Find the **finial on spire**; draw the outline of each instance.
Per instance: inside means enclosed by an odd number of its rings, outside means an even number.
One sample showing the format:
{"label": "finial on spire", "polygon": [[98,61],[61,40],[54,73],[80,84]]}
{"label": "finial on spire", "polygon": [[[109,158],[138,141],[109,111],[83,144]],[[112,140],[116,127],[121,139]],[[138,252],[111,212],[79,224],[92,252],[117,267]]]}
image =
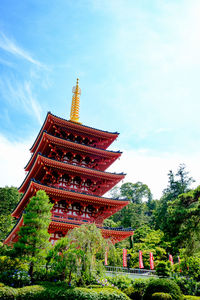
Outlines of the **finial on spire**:
{"label": "finial on spire", "polygon": [[79,120],[79,112],[80,100],[81,90],[79,86],[79,79],[77,78],[76,86],[73,87],[72,92],[73,92],[72,101],[70,117],[70,121],[78,123],[80,123]]}

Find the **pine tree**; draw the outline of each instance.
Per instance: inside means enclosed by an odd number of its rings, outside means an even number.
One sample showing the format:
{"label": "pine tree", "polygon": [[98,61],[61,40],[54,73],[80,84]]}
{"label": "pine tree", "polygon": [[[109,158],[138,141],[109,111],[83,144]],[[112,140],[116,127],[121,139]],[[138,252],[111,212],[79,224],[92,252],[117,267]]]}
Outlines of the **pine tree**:
{"label": "pine tree", "polygon": [[20,229],[18,235],[19,235],[19,239],[14,245],[15,250],[18,255],[26,259],[29,263],[29,274],[33,279],[33,270],[35,262],[40,259],[44,258],[45,253],[45,249],[49,246],[49,240],[50,236],[48,232],[48,228],[51,220],[51,210],[54,205],[49,202],[49,198],[44,191],[38,191],[35,196],[31,198],[29,203],[27,206],[25,211],[23,215],[23,225]]}

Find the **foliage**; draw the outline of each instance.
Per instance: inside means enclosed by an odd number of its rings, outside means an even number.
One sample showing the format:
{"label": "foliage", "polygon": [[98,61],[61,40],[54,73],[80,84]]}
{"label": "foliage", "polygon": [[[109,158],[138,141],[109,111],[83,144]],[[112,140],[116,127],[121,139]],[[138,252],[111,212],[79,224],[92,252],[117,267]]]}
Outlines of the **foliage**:
{"label": "foliage", "polygon": [[[112,244],[105,240],[102,236],[100,229],[98,229],[94,223],[92,224],[85,224],[81,226],[74,229],[68,233],[68,237],[69,241],[73,244],[76,249],[79,249],[80,253],[80,258],[79,256],[80,264],[79,266],[80,270],[80,275],[81,279],[85,279],[89,284],[90,279],[102,272],[102,261],[104,260],[105,250],[107,248],[112,247]],[[98,260],[96,259],[98,255]]]}
{"label": "foliage", "polygon": [[169,203],[174,200],[181,194],[189,191],[190,186],[193,181],[194,183],[194,180],[190,177],[188,177],[188,173],[185,169],[185,165],[181,164],[178,169],[177,173],[175,174],[174,174],[171,169],[168,174],[168,184],[167,188],[163,191],[163,195],[159,202],[157,207],[155,211],[154,212],[154,216],[155,228],[157,229],[161,229],[166,234],[170,234],[170,231],[172,227],[171,223],[168,220],[168,212],[167,208]]}
{"label": "foliage", "polygon": [[6,256],[0,256],[0,282],[2,282],[7,285],[12,286],[19,287],[30,284],[30,277],[28,274],[28,265],[22,261],[18,258],[14,258]]}
{"label": "foliage", "polygon": [[117,287],[121,290],[123,291],[125,289],[133,283],[133,280],[127,276],[119,275],[118,275],[114,277],[107,277],[107,280],[112,284]]}
{"label": "foliage", "polygon": [[166,293],[155,293],[152,295],[152,299],[157,300],[172,300],[172,298],[170,294]]}
{"label": "foliage", "polygon": [[17,270],[9,270],[1,273],[0,276],[0,281],[1,281],[6,285],[14,287],[22,287],[30,284],[31,282],[30,276],[27,271],[23,270],[19,270],[15,269]]}
{"label": "foliage", "polygon": [[79,285],[91,284],[96,282],[95,276],[102,273],[103,267],[102,260],[103,262],[106,247],[110,246],[111,250],[113,247],[112,245],[108,245],[102,236],[100,229],[97,228],[95,224],[85,224],[81,226],[70,231],[67,236],[58,240],[53,248],[49,252],[47,256],[47,269],[50,264],[52,270],[53,270],[57,279],[64,280],[68,277],[68,283],[70,283],[72,279],[75,280],[76,284]]}
{"label": "foliage", "polygon": [[11,216],[11,213],[19,201],[20,197],[20,195],[16,187],[7,187],[7,186],[3,188],[0,188],[0,240],[4,240],[16,222],[15,222]]}
{"label": "foliage", "polygon": [[161,261],[157,264],[156,269],[156,275],[158,275],[160,277],[169,277],[171,270],[171,264],[168,260],[167,262],[165,261]]}
{"label": "foliage", "polygon": [[175,277],[173,280],[177,283],[181,290],[183,294],[188,295],[198,295],[198,283],[194,280],[190,278],[182,277]]}
{"label": "foliage", "polygon": [[62,238],[56,242],[55,246],[49,252],[47,258],[47,262],[51,263],[51,267],[54,271],[57,276],[57,278],[59,273],[59,278],[57,279],[65,280],[67,275],[69,276],[68,283],[69,281],[70,284],[71,280],[72,273],[77,273],[79,269],[80,270],[81,266],[81,262],[83,258],[84,254],[83,250],[79,248],[78,249],[74,242],[72,244],[70,239],[66,236]]}
{"label": "foliage", "polygon": [[141,300],[143,297],[144,292],[146,288],[147,284],[149,281],[149,279],[135,279],[132,283],[132,285],[127,287],[124,291],[131,299],[136,300]]}
{"label": "foliage", "polygon": [[18,255],[19,256],[24,258],[30,262],[29,274],[33,277],[33,271],[34,263],[38,260],[44,259],[46,249],[50,246],[49,241],[50,236],[48,232],[48,228],[51,220],[51,210],[53,206],[49,201],[48,197],[44,191],[38,191],[35,196],[31,198],[29,203],[27,206],[25,211],[23,215],[23,220],[24,226],[21,226],[18,235],[19,235],[19,239],[14,245],[15,250]]}
{"label": "foliage", "polygon": [[108,288],[97,288],[93,289],[81,288],[73,288],[67,289],[64,287],[55,286],[51,287],[41,286],[37,285],[35,286],[25,287],[17,289],[5,287],[0,288],[0,299],[5,300],[9,299],[24,300],[28,299],[31,300],[42,300],[47,299],[51,300],[55,299],[64,300],[72,300],[76,299],[83,300],[122,300],[127,300],[129,299],[125,294],[120,291],[116,289]]}
{"label": "foliage", "polygon": [[152,295],[155,293],[159,292],[168,293],[170,294],[173,300],[180,300],[182,299],[182,295],[181,291],[179,287],[174,281],[167,279],[151,279],[148,284],[145,291],[143,299],[145,300],[149,300],[152,299]]}
{"label": "foliage", "polygon": [[[130,204],[112,216],[111,219],[115,222],[119,224],[120,223],[123,227],[127,227],[138,228],[143,225],[149,222],[152,209],[153,206],[151,205],[152,199],[152,195],[149,187],[141,182],[132,183],[128,182],[129,183],[124,183],[116,192],[116,187],[112,193],[115,198],[122,199],[126,199],[130,200]],[[143,201],[146,200],[147,202]],[[131,239],[130,242],[131,244]]]}
{"label": "foliage", "polygon": [[179,194],[178,198],[171,202],[168,206],[168,223],[170,224],[169,229],[169,233],[170,237],[174,239],[174,243],[175,247],[185,247],[188,255],[192,255],[200,250],[200,186],[196,188],[196,189],[180,195]]}
{"label": "foliage", "polygon": [[185,295],[183,299],[186,300],[199,300],[199,297],[195,296],[187,295]]}

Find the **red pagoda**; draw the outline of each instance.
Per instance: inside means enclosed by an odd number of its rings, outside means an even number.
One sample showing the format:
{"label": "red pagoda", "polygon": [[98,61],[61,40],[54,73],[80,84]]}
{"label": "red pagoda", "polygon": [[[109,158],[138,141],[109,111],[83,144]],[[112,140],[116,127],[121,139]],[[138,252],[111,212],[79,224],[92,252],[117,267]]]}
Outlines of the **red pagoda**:
{"label": "red pagoda", "polygon": [[73,90],[71,113],[69,121],[48,113],[41,129],[33,145],[30,150],[32,155],[28,163],[25,168],[27,175],[20,187],[19,190],[24,195],[11,215],[19,220],[3,243],[11,245],[17,241],[19,228],[23,225],[23,211],[28,203],[30,198],[35,195],[38,190],[44,190],[48,195],[51,201],[54,203],[49,231],[51,235],[50,240],[52,244],[58,239],[66,235],[69,230],[82,224],[95,223],[101,230],[104,238],[109,238],[114,243],[118,242],[132,235],[133,231],[129,229],[103,227],[103,220],[120,210],[130,202],[126,200],[111,199],[102,196],[126,176],[122,173],[118,174],[105,171],[115,160],[121,156],[121,151],[117,152],[106,150],[119,134],[116,132],[113,133],[96,129],[82,125],[79,121],[79,112],[80,90],[77,78],[77,83]]}

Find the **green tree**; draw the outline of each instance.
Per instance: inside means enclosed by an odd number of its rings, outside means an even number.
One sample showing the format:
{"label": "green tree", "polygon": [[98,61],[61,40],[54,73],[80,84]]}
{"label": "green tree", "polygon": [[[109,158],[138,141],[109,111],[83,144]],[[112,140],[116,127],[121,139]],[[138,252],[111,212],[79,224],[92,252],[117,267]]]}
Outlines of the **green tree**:
{"label": "green tree", "polygon": [[51,267],[60,278],[61,280],[65,280],[67,275],[68,275],[68,284],[70,284],[72,277],[72,273],[76,273],[76,275],[81,268],[81,262],[83,258],[84,254],[83,250],[79,248],[78,249],[76,244],[71,242],[68,238],[68,236],[65,236],[56,242],[55,246],[50,250],[47,256],[47,260],[48,264],[51,264]]}
{"label": "green tree", "polygon": [[156,229],[161,229],[167,236],[169,233],[171,225],[168,218],[168,204],[174,200],[181,194],[189,191],[191,183],[195,181],[192,179],[193,178],[188,176],[188,172],[184,169],[186,168],[184,164],[181,164],[178,169],[177,173],[175,174],[174,174],[171,169],[168,174],[168,184],[167,188],[163,191],[163,195],[159,202],[158,203],[154,212],[154,224]]}
{"label": "green tree", "polygon": [[119,190],[115,188],[113,191],[113,197],[120,199],[126,199],[130,200],[130,204],[112,216],[111,219],[116,222],[124,227],[138,228],[144,224],[148,224],[150,211],[148,206],[152,200],[152,195],[149,187],[141,182],[132,183],[128,182],[129,183],[123,183]]}
{"label": "green tree", "polygon": [[129,199],[130,200],[134,203],[139,204],[143,202],[143,200],[146,200],[151,201],[152,199],[152,195],[150,190],[149,187],[141,182],[132,183],[128,182],[123,184],[122,185],[120,189],[120,197]]}
{"label": "green tree", "polygon": [[35,262],[40,259],[44,259],[45,255],[46,248],[50,245],[49,240],[50,236],[48,232],[48,228],[51,220],[51,210],[53,206],[49,201],[48,197],[44,191],[38,191],[35,196],[31,198],[29,203],[27,206],[25,211],[23,215],[23,221],[24,225],[20,229],[18,234],[19,240],[14,244],[14,248],[17,254],[30,262],[29,269],[29,274],[33,280],[33,270]]}
{"label": "green tree", "polygon": [[182,247],[187,249],[188,255],[192,255],[195,253],[200,251],[200,186],[193,190],[182,194],[178,196],[178,198],[168,204],[168,211],[167,209],[168,217],[168,234],[172,240],[175,248]]}
{"label": "green tree", "polygon": [[7,187],[7,186],[3,188],[0,188],[0,240],[4,240],[16,222],[15,222],[11,216],[11,213],[12,211],[16,206],[19,201],[20,197],[20,195],[16,187]]}
{"label": "green tree", "polygon": [[[81,260],[81,268],[80,273],[82,278],[85,277],[89,280],[97,273],[101,270],[103,257],[104,259],[105,249],[108,247],[112,247],[111,242],[109,246],[109,244],[102,236],[100,229],[98,229],[94,223],[92,224],[85,224],[79,227],[75,228],[70,232],[68,234],[68,238],[70,242],[74,245],[76,249],[82,250],[84,254]],[[97,255],[100,262],[97,259]]]}

